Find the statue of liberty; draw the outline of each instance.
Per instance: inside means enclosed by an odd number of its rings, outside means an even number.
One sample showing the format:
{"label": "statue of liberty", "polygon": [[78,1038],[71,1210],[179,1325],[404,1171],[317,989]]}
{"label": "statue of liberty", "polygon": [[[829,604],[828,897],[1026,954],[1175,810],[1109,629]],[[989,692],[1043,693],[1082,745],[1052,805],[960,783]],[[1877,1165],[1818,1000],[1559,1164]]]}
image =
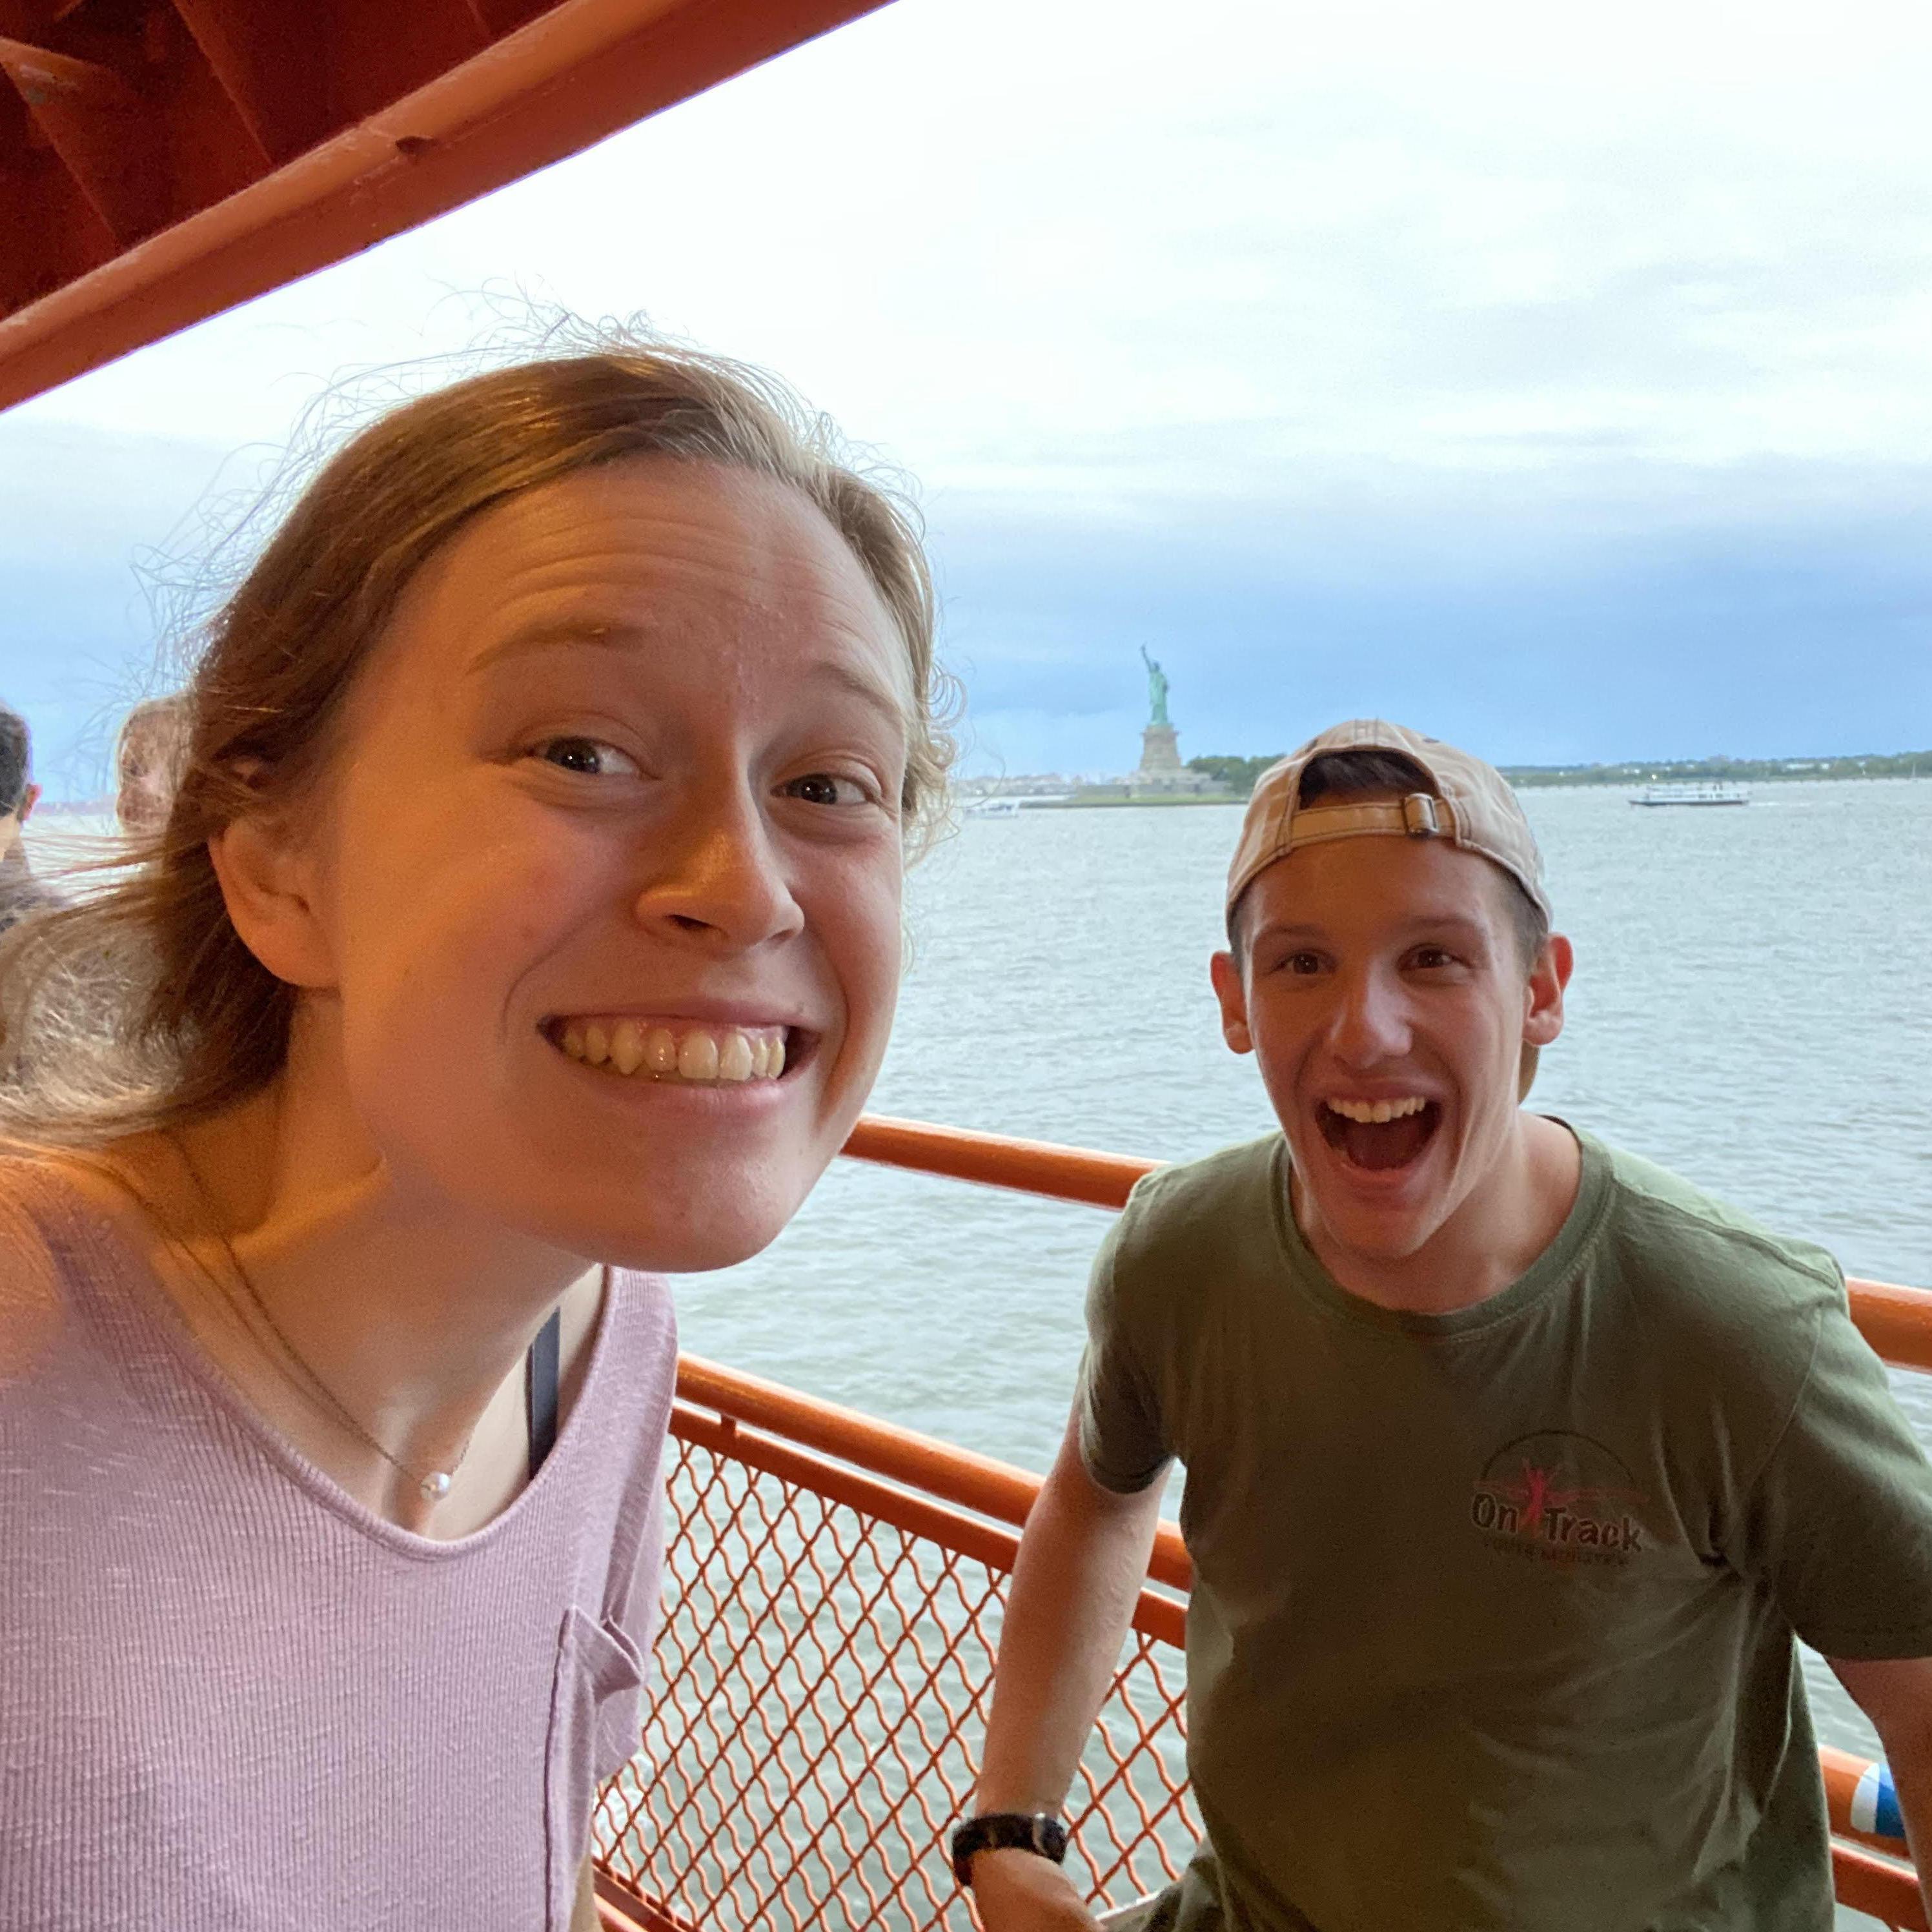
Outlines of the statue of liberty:
{"label": "statue of liberty", "polygon": [[1171,723],[1166,709],[1170,684],[1158,661],[1151,658],[1144,644],[1139,648],[1148,670],[1151,724],[1166,727]]}

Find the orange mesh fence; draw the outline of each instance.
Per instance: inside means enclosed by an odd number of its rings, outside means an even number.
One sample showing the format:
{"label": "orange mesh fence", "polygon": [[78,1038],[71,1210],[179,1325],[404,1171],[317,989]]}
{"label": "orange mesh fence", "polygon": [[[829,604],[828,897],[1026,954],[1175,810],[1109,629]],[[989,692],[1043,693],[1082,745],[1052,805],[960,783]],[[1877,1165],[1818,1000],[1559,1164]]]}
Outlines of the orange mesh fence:
{"label": "orange mesh fence", "polygon": [[[687,1357],[674,1418],[664,1624],[654,1659],[652,1701],[638,1757],[602,1792],[596,1822],[600,1892],[647,1932],[970,1931],[974,1919],[946,1864],[944,1838],[968,1799],[986,1717],[1006,1581],[1037,1477]],[[1185,1779],[1183,1645],[1189,1564],[1177,1530],[1163,1524],[1129,1638],[1069,1805],[1075,1840],[1068,1864],[1096,1908],[1131,1904],[1176,1877],[1198,1832]],[[1025,1191],[1117,1204],[1149,1162],[897,1122],[863,1122],[848,1152]],[[1861,1834],[1832,1846],[1839,1900],[1904,1932],[1928,1932],[1902,1845]],[[1898,1365],[1932,1368],[1932,1294],[1854,1282],[1853,1312],[1879,1351]],[[1863,1764],[1828,1751],[1825,1767],[1834,1831],[1851,1832],[1850,1797]]]}
{"label": "orange mesh fence", "polygon": [[[968,1932],[973,1920],[946,1867],[943,1840],[969,1795],[986,1717],[1005,1587],[1036,1479],[687,1357],[674,1420],[664,1622],[656,1651],[653,1700],[638,1759],[602,1792],[596,1831],[603,1888],[646,1932],[752,1932],[752,1928]],[[1072,1868],[1096,1906],[1130,1904],[1176,1876],[1198,1829],[1184,1776],[1184,1599],[1152,1584],[1144,1593],[1074,1794]],[[1838,1898],[1889,1926],[1923,1932],[1926,1923],[1899,1845],[1852,1832],[1851,1794],[1864,1764],[1830,1750],[1823,1754],[1834,1830],[1864,1839],[1833,1846]],[[1153,1566],[1172,1578],[1180,1566],[1168,1525]]]}
{"label": "orange mesh fence", "polygon": [[[680,1402],[674,1422],[664,1624],[656,1647],[654,1700],[638,1760],[603,1792],[597,1822],[601,1867],[646,1923],[728,1932],[784,1928],[967,1930],[973,1922],[947,1868],[943,1840],[968,1798],[985,1720],[1006,1579],[1018,1541],[1011,1529]],[[1083,1766],[1070,1864],[1094,1900],[1118,1906],[1156,1890],[1178,1874],[1197,1832],[1184,1784],[1180,1604],[1150,1588]]]}

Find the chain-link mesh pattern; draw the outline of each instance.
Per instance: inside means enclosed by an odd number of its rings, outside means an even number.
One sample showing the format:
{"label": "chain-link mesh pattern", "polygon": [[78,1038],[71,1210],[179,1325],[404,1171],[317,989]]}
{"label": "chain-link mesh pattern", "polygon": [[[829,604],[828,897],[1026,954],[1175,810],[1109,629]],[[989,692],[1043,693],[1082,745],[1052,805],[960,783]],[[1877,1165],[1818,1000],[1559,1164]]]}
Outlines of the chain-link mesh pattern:
{"label": "chain-link mesh pattern", "polygon": [[[798,1480],[749,1466],[723,1446],[675,1438],[663,1628],[656,1648],[654,1694],[639,1758],[602,1792],[596,1823],[599,1862],[626,1888],[704,1932],[763,1932],[818,1927],[844,1932],[967,1932],[973,1921],[947,1868],[943,1840],[969,1796],[985,1720],[1006,1580],[1006,1565],[964,1538],[908,1532]],[[1178,1873],[1198,1829],[1184,1789],[1182,1658],[1166,1642],[1135,1630],[1086,1757],[1070,1868],[1094,1898],[1118,1906],[1157,1890]]]}
{"label": "chain-link mesh pattern", "polygon": [[[950,1468],[932,1495],[901,1457],[869,1465],[904,1479],[887,1485],[862,1467],[828,1461],[787,1438],[680,1405],[673,1430],[664,1624],[655,1650],[653,1697],[638,1756],[602,1792],[595,1824],[598,1864],[639,1907],[647,1932],[972,1932],[970,1906],[951,1882],[944,1844],[974,1782],[1016,1537],[1000,1522],[966,1515],[937,1499],[952,1490]],[[1083,1761],[1069,1867],[1096,1907],[1129,1904],[1173,1879],[1198,1834],[1185,1774],[1180,1600],[1148,1589]],[[1833,1858],[1838,1899],[1892,1928],[1925,1928],[1910,1870],[1839,1841]],[[1012,1520],[1024,1513],[1009,1496],[994,1506]]]}

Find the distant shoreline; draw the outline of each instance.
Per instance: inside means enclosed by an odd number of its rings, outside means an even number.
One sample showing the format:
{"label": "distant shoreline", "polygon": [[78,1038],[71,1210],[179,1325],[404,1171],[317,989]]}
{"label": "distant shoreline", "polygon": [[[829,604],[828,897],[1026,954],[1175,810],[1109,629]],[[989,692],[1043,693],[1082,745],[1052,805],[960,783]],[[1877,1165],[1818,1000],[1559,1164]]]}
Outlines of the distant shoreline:
{"label": "distant shoreline", "polygon": [[1932,778],[1932,750],[1886,755],[1817,759],[1742,760],[1720,758],[1692,760],[1622,763],[1612,765],[1502,766],[1503,775],[1516,787],[1629,785],[1702,781],[1730,783],[1780,782],[1882,778]]}
{"label": "distant shoreline", "polygon": [[[1627,785],[1700,781],[1743,783],[1889,778],[1932,779],[1932,749],[1892,754],[1802,760],[1741,760],[1729,758],[1564,766],[1504,766],[1498,768],[1515,788]],[[1222,793],[1084,798],[1028,799],[1026,809],[1156,808],[1245,802],[1245,794],[1231,790]],[[115,802],[111,796],[89,801],[45,801],[40,809],[48,816],[112,817]],[[960,788],[955,795],[965,801],[998,794]]]}
{"label": "distant shoreline", "polygon": [[[1512,785],[1520,789],[1577,787],[1640,787],[1661,782],[1780,783],[1879,778],[1932,779],[1932,749],[1916,752],[1836,758],[1747,760],[1720,757],[1689,760],[1626,761],[1613,764],[1504,766],[1499,768]],[[1118,809],[1245,802],[1253,782],[1274,760],[1218,756],[1190,760],[1190,768],[1214,778],[1226,788],[1217,793],[1122,795],[1119,787],[1044,774],[1014,780],[968,778],[956,788],[956,795],[963,804],[992,800],[1027,789],[1017,802],[1019,809]],[[1069,788],[1063,796],[1051,795],[1060,785]]]}
{"label": "distant shoreline", "polygon": [[[1574,771],[1561,768],[1501,768],[1513,788],[1519,789],[1609,788],[1700,779],[1710,782],[1716,775],[1702,770],[1660,766],[1596,776],[1591,767]],[[1192,795],[1043,798],[1024,800],[1018,808],[1026,812],[1078,810],[1171,809],[1186,807],[1244,806],[1248,800],[1236,794]],[[1726,773],[1723,782],[1795,784],[1856,779],[1907,779],[1917,776],[1932,782],[1932,754],[1927,754],[1919,772],[1851,770]]]}
{"label": "distant shoreline", "polygon": [[1082,797],[1078,796],[1030,801],[1022,808],[1028,810],[1112,809],[1148,808],[1162,809],[1222,805],[1244,805],[1246,800],[1230,793],[1214,794],[1144,794],[1137,796]]}

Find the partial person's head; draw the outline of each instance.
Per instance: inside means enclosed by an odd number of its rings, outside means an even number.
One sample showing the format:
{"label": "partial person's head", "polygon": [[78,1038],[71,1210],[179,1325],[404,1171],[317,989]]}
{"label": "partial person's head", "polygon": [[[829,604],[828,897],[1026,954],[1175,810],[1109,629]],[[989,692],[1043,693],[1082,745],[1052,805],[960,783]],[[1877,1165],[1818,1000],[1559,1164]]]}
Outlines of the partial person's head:
{"label": "partial person's head", "polygon": [[31,736],[26,720],[12,710],[0,706],[0,856],[13,849],[40,794],[40,788],[31,781]]}
{"label": "partial person's head", "polygon": [[122,832],[142,838],[158,832],[166,821],[181,764],[185,754],[190,718],[186,695],[178,693],[142,701],[128,713],[118,736],[116,751],[116,818]]}
{"label": "partial person's head", "polygon": [[175,1073],[158,1120],[201,1117],[275,1084],[328,1095],[403,1190],[587,1257],[680,1271],[728,1264],[772,1239],[844,1140],[882,1059],[897,990],[904,858],[938,806],[950,748],[938,722],[932,595],[916,530],[897,499],[851,466],[826,425],[770,378],[720,360],[657,347],[538,362],[474,378],[400,407],[350,441],[310,485],[218,620],[192,683],[188,753],[144,910],[155,972],[136,1031],[171,1050]]}
{"label": "partial person's head", "polygon": [[1452,747],[1382,721],[1354,721],[1324,732],[1263,776],[1249,806],[1226,892],[1229,946],[1212,964],[1226,1039],[1235,1052],[1254,1052],[1297,1173],[1330,1240],[1369,1258],[1398,1260],[1416,1252],[1496,1174],[1542,1048],[1560,1034],[1572,952],[1552,925],[1536,843],[1510,786],[1492,767]]}

